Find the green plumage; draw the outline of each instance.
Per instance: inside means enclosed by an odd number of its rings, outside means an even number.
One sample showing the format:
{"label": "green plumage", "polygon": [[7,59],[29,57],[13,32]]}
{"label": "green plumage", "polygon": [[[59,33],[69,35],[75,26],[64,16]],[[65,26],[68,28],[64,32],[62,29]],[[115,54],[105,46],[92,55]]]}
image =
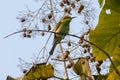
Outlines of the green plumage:
{"label": "green plumage", "polygon": [[52,47],[50,52],[49,53],[51,56],[54,52],[54,50],[58,43],[60,43],[63,38],[64,40],[65,34],[68,34],[69,32],[69,25],[72,19],[72,17],[68,16],[64,16],[59,23],[58,22],[54,29],[54,32],[57,33],[62,33],[60,34],[54,34],[54,40],[53,47]]}

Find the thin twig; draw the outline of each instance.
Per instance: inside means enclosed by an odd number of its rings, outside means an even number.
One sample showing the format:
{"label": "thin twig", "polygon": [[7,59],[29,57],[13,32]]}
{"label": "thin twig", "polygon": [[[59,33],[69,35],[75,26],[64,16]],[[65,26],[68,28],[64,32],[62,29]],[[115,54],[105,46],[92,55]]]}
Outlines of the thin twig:
{"label": "thin twig", "polygon": [[24,31],[17,31],[15,32],[10,34],[4,37],[4,39],[15,34],[23,32]]}
{"label": "thin twig", "polygon": [[[62,61],[69,61],[67,59],[63,60],[53,58],[53,59],[50,60]],[[85,57],[80,57],[76,58],[71,59],[73,60],[82,59],[85,59]]]}
{"label": "thin twig", "polygon": [[[93,43],[85,39],[82,39],[85,41],[94,46],[104,53],[109,59],[113,67],[118,75],[120,76],[120,72],[119,71],[114,64],[109,54],[104,50],[100,47]],[[34,31],[41,31],[51,33],[59,34],[63,35],[62,33],[56,33],[52,31],[40,30],[31,30]],[[15,32],[4,37],[5,38],[6,38],[15,34],[23,32],[24,31],[19,31]],[[82,38],[73,34],[64,34],[64,35],[73,36],[71,37]]]}
{"label": "thin twig", "polygon": [[38,11],[35,16],[34,16],[32,20],[34,20],[34,18],[38,15],[40,11],[47,1],[48,0],[46,0],[38,10]]}
{"label": "thin twig", "polygon": [[50,0],[50,4],[52,16],[53,16],[53,20],[55,21],[55,24],[57,24],[55,17],[53,8],[52,3],[52,1]]}
{"label": "thin twig", "polygon": [[[64,58],[61,59],[63,59],[63,63],[65,72],[65,80],[68,80],[69,79],[68,76],[67,68],[66,63]],[[62,56],[64,56],[62,46],[60,42],[59,47],[60,45],[60,50],[62,54]]]}

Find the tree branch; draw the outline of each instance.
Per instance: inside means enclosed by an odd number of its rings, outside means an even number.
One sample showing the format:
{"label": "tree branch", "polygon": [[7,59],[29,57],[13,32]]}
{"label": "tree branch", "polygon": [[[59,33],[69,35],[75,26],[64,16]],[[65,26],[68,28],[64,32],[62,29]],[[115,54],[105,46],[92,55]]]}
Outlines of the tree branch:
{"label": "tree branch", "polygon": [[[100,47],[93,43],[85,39],[82,39],[85,41],[94,46],[104,53],[109,59],[113,67],[118,75],[120,76],[120,72],[119,71],[114,64],[109,54],[104,50]],[[82,38],[73,34],[67,34],[57,33],[52,31],[42,30],[32,30],[32,31],[45,32],[57,34],[66,35],[71,36],[76,38],[80,38],[78,39]],[[24,31],[19,31],[12,33],[4,37],[5,38],[6,38],[15,34],[23,32]],[[26,31],[27,31],[27,30],[26,29]]]}

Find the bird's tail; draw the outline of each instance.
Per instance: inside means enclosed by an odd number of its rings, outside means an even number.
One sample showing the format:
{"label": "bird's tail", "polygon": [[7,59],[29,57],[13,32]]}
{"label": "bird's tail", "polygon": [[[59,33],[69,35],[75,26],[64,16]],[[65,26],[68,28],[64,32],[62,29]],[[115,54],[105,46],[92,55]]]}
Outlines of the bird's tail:
{"label": "bird's tail", "polygon": [[49,53],[49,55],[53,55],[54,50],[56,46],[56,44],[54,43],[52,48],[51,49]]}
{"label": "bird's tail", "polygon": [[56,46],[55,42],[53,45],[53,46],[50,51],[49,54],[48,58],[46,62],[47,63],[51,55],[53,55],[54,50]]}

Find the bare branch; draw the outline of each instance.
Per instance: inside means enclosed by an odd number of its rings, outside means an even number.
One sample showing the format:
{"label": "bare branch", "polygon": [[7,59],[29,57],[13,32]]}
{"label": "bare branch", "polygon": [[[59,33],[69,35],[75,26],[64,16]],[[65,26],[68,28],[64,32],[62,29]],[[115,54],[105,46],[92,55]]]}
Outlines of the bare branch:
{"label": "bare branch", "polygon": [[[104,53],[109,59],[117,74],[120,76],[120,72],[119,71],[114,64],[109,54],[110,53],[108,53],[100,47],[93,43],[85,39],[82,39],[85,41],[94,46]],[[80,38],[78,39],[82,38],[73,34],[68,34],[56,33],[52,31],[40,30],[31,30],[34,31],[39,31],[37,32],[41,31],[51,33],[64,35],[73,36],[71,37]],[[15,32],[4,37],[5,38],[6,38],[15,34],[23,32],[24,31],[19,31]]]}

